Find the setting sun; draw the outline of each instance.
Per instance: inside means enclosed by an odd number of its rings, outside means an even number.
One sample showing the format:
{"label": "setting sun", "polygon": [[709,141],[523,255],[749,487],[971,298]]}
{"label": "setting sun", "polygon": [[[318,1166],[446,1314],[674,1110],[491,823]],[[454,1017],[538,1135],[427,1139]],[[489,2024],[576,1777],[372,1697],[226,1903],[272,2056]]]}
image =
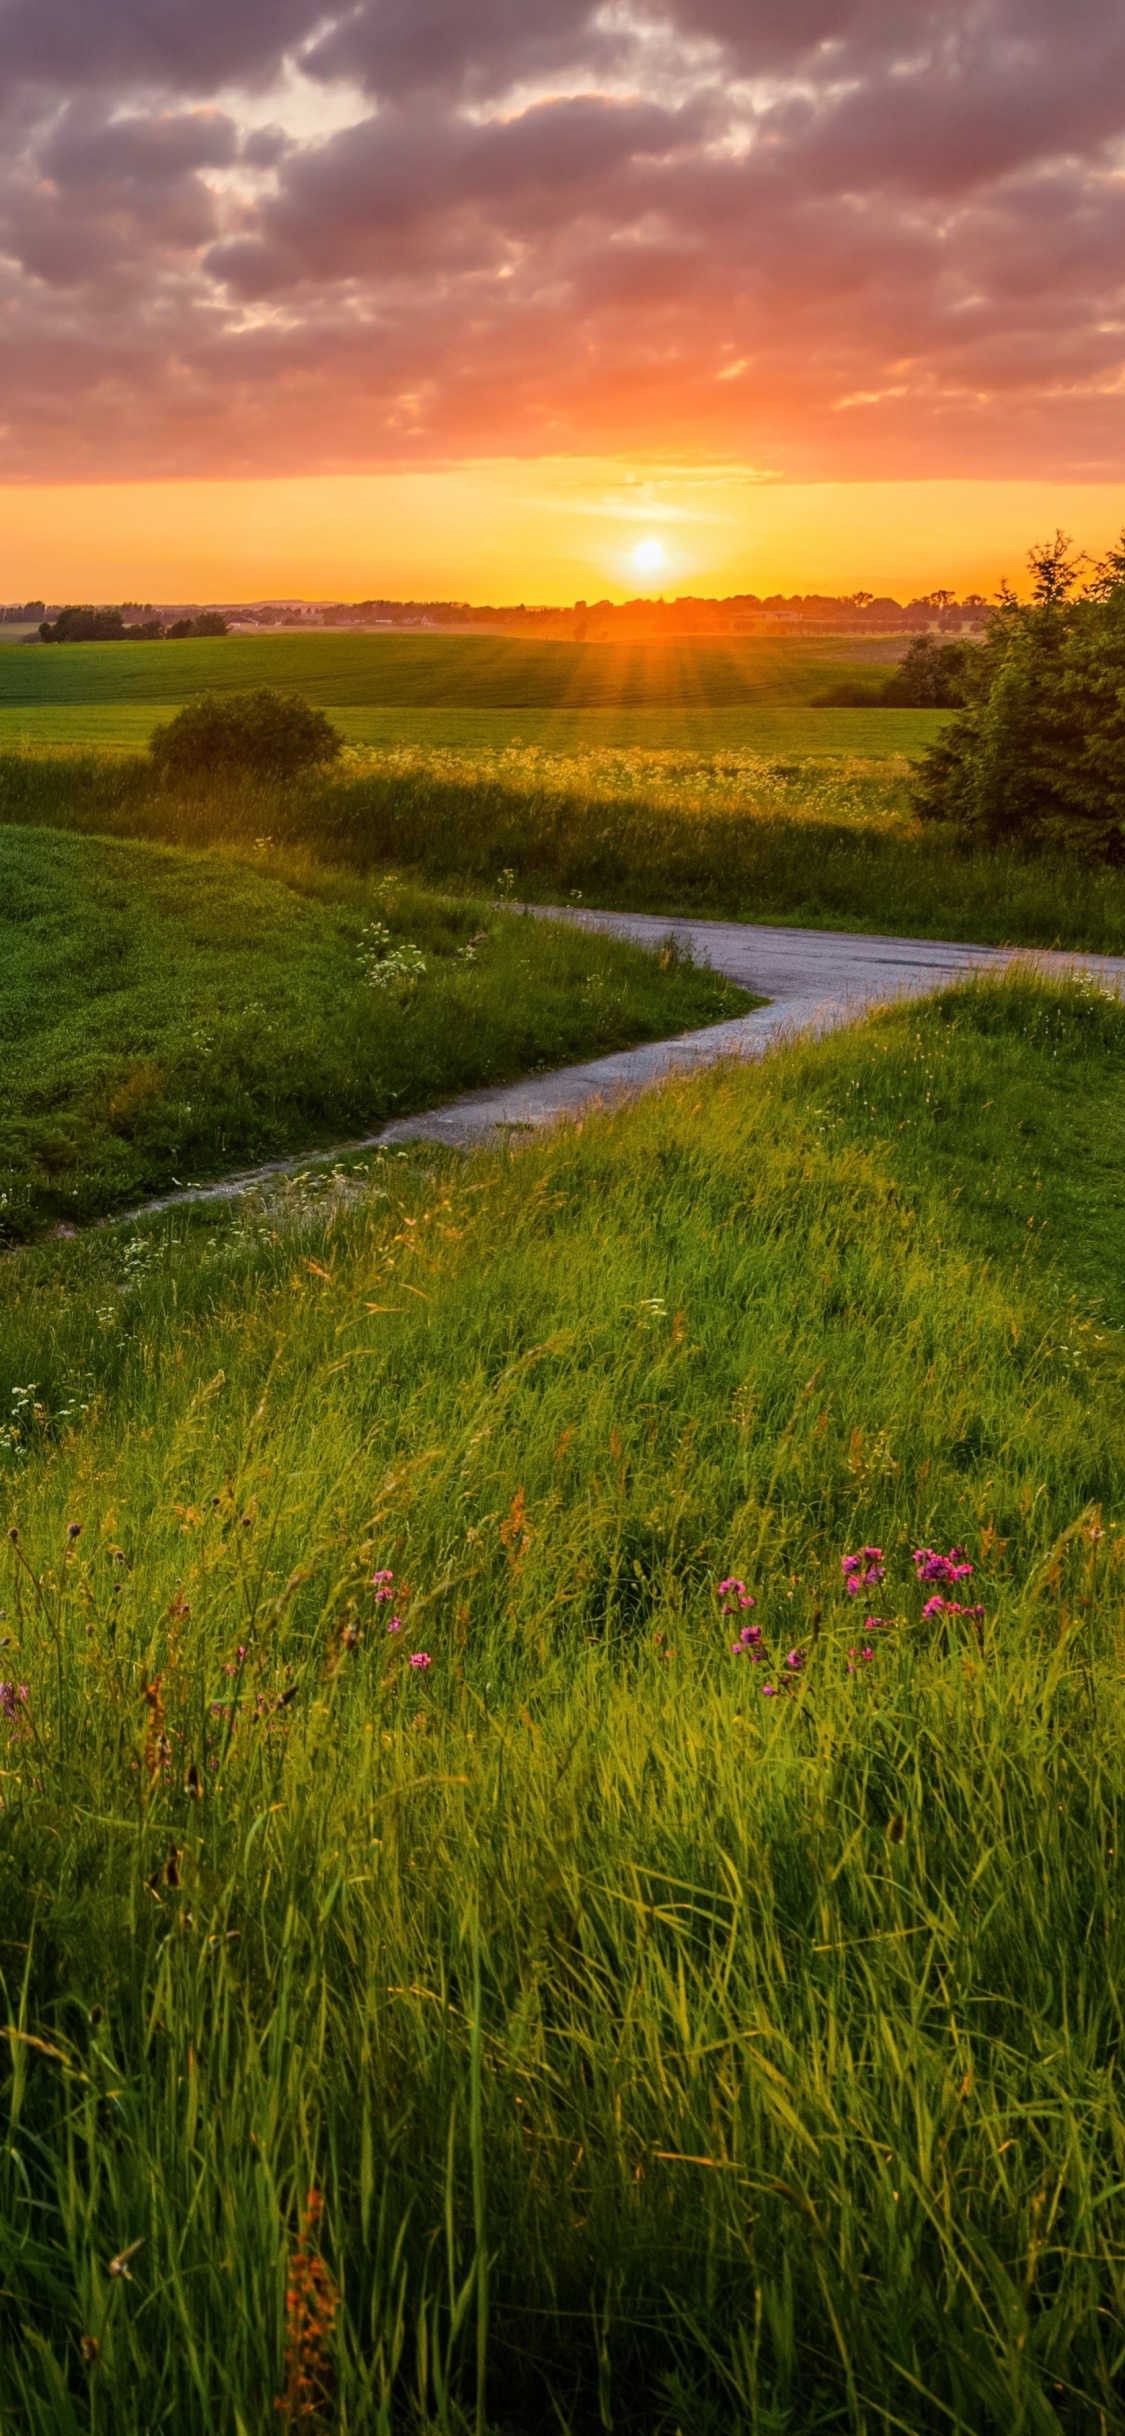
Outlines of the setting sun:
{"label": "setting sun", "polygon": [[648,574],[659,572],[664,567],[666,554],[662,543],[653,537],[640,543],[633,553],[632,562],[638,572]]}

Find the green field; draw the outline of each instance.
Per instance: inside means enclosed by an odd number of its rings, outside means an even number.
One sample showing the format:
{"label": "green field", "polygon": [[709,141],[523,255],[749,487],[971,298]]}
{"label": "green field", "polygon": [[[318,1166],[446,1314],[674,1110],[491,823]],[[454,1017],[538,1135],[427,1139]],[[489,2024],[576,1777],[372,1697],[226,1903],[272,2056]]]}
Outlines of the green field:
{"label": "green field", "polygon": [[[749,1003],[728,984],[676,961],[668,965],[608,939],[536,924],[533,948],[525,921],[462,895],[455,900],[417,884],[380,885],[249,846],[250,861],[28,828],[0,828],[0,1239],[23,1234],[49,1221],[80,1222],[152,1192],[283,1151],[338,1139],[476,1086],[718,1019]],[[369,926],[378,922],[392,946],[411,941],[425,960],[420,978],[383,986],[369,978]]]}
{"label": "green field", "polygon": [[198,692],[268,685],[295,689],[328,711],[352,744],[497,749],[517,743],[563,752],[591,747],[694,750],[751,748],[766,753],[888,753],[921,749],[939,729],[942,713],[813,710],[812,698],[843,678],[878,681],[886,662],[851,660],[839,642],[675,642],[653,645],[524,641],[496,636],[407,636],[322,633],[144,645],[101,644],[29,649],[0,656],[0,745],[143,747],[158,719]]}
{"label": "green field", "polygon": [[[339,2430],[467,2436],[807,2436],[1111,2436],[1123,2426],[1125,2219],[1122,1591],[1125,1586],[1125,1011],[1096,990],[1020,984],[956,991],[502,1156],[395,1155],[372,1164],[368,1198],[341,1207],[297,1184],[271,1201],[38,1249],[0,1263],[0,1462],[10,1522],[0,1912],[11,2060],[0,2086],[0,2420],[33,2436],[259,2434],[302,2357]],[[311,2245],[341,2299],[327,2336],[299,2352],[288,2286],[311,2187],[324,2197]],[[929,1617],[910,1551],[965,1545],[976,1571]],[[868,1542],[886,1552],[877,1626],[845,1595],[840,1558]],[[727,1617],[714,1585],[734,1573],[758,1602]],[[749,1615],[769,1663],[730,1655]]]}
{"label": "green field", "polygon": [[[611,749],[693,752],[748,750],[769,757],[861,755],[876,757],[920,752],[935,738],[948,714],[922,711],[747,707],[603,710],[385,709],[329,704],[330,717],[351,745],[391,750],[407,747],[474,753],[529,747],[559,755]],[[176,706],[168,704],[4,706],[0,700],[0,749],[144,749],[156,724]]]}

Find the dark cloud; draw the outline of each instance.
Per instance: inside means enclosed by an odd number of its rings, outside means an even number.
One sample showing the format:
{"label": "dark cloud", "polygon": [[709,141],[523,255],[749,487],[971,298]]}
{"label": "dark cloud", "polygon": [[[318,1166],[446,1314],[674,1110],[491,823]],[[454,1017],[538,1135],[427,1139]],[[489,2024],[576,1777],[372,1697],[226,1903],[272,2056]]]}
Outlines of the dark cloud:
{"label": "dark cloud", "polygon": [[0,302],[7,338],[0,478],[330,468],[487,450],[714,449],[803,473],[1125,473],[1125,14],[1091,0],[708,0],[597,9],[577,0],[371,0],[328,10],[295,0],[0,0]]}

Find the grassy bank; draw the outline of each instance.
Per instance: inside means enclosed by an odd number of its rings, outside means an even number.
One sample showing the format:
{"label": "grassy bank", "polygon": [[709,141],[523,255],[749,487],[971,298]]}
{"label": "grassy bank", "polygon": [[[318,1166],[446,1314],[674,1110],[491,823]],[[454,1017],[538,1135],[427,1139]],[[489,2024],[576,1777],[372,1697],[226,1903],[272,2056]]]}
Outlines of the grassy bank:
{"label": "grassy bank", "polygon": [[0,824],[40,822],[203,846],[219,838],[242,844],[263,832],[328,862],[361,871],[408,870],[434,884],[490,891],[508,869],[520,894],[548,902],[579,892],[588,903],[668,913],[684,912],[979,941],[1125,952],[1125,874],[1102,866],[978,848],[944,827],[918,825],[909,814],[910,765],[906,760],[768,761],[749,753],[402,752],[353,756],[342,777],[267,796],[255,791],[160,793],[144,757],[10,755],[0,758]]}
{"label": "grassy bank", "polygon": [[[253,862],[32,828],[0,828],[0,1235],[23,1235],[49,1220],[83,1221],[149,1193],[284,1150],[332,1140],[493,1080],[535,1070],[737,1012],[743,996],[713,976],[554,927],[531,947],[521,918],[411,882],[380,885],[274,854],[262,843]],[[394,977],[395,952],[417,949],[422,969]]]}
{"label": "grassy bank", "polygon": [[[10,2035],[0,2156],[0,2412],[31,2431],[262,2428],[302,2356],[340,2429],[756,2431],[1098,2432],[1121,2427],[1125,2118],[1119,2089],[1124,1715],[1120,1674],[1125,1013],[1098,993],[1019,987],[965,990],[735,1074],[692,1083],[504,1160],[382,1159],[368,1200],[324,1211],[314,1194],[21,1255],[0,1274],[10,1558],[0,1900]],[[910,1550],[967,1543],[983,1617],[924,1613]],[[300,2244],[323,2259],[330,2329],[318,2346],[286,2291]],[[868,1542],[886,1551],[876,1627],[844,1593],[840,1556]],[[713,1585],[734,1573],[758,1600],[730,1622]],[[730,1656],[747,1615],[761,1626],[769,1666]]]}

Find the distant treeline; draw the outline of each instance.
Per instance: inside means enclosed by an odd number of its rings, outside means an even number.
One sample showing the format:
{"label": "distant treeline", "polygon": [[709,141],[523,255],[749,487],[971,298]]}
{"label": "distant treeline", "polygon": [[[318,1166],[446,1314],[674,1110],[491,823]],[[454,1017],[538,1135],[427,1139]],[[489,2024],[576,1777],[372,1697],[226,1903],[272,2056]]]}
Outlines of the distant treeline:
{"label": "distant treeline", "polygon": [[[946,589],[902,603],[893,598],[860,591],[848,596],[742,594],[719,599],[683,595],[673,600],[642,597],[620,604],[579,600],[571,607],[490,606],[451,601],[412,602],[375,599],[322,606],[312,614],[323,625],[345,624],[462,627],[482,626],[579,640],[634,639],[672,635],[725,635],[777,631],[881,633],[939,628],[956,633],[986,623],[990,607],[982,595],[972,592],[960,602]],[[291,610],[267,604],[241,613],[264,625],[292,616]]]}
{"label": "distant treeline", "polygon": [[992,611],[982,595],[970,592],[960,601],[946,589],[906,601],[859,591],[846,596],[741,594],[721,598],[682,595],[672,600],[642,597],[622,603],[578,600],[573,606],[477,605],[451,600],[410,601],[371,597],[360,601],[310,604],[283,601],[237,604],[170,615],[148,604],[126,603],[119,608],[69,604],[48,621],[42,600],[0,608],[0,621],[37,625],[43,641],[154,640],[228,632],[230,622],[261,627],[449,629],[485,628],[536,637],[594,641],[775,634],[871,634],[935,632],[951,637],[985,627]]}
{"label": "distant treeline", "polygon": [[38,626],[39,639],[45,643],[120,641],[152,641],[228,635],[228,620],[218,611],[206,611],[194,617],[183,617],[165,625],[159,617],[140,618],[137,622],[125,623],[129,609],[139,605],[126,603],[125,610],[71,605],[61,609],[53,623],[44,619]]}

